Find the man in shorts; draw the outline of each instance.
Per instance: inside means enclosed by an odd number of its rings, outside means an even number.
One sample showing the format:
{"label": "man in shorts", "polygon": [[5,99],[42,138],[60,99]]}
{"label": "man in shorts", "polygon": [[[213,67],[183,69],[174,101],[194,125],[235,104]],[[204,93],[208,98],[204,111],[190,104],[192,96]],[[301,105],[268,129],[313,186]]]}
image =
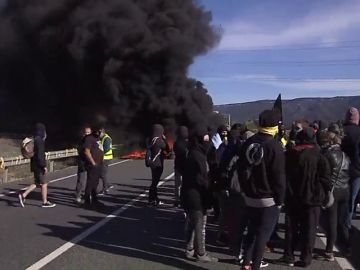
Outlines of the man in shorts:
{"label": "man in shorts", "polygon": [[46,175],[47,175],[47,171],[45,155],[45,141],[47,136],[46,131],[45,125],[41,123],[37,123],[35,126],[34,143],[34,154],[31,160],[31,170],[34,174],[34,183],[27,188],[24,193],[19,193],[18,198],[19,196],[19,202],[22,207],[25,207],[25,199],[30,192],[34,190],[37,186],[41,186],[42,202],[43,200],[42,207],[47,208],[55,207],[56,205],[47,200],[48,190],[48,181]]}

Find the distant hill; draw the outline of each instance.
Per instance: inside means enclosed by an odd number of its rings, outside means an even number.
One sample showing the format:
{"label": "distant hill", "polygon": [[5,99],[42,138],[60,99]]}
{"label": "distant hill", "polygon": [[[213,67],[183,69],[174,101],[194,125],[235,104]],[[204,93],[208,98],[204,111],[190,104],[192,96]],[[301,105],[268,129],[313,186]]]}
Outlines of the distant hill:
{"label": "distant hill", "polygon": [[[318,120],[323,120],[329,123],[335,121],[344,119],[345,113],[348,108],[352,106],[360,109],[360,96],[353,96],[351,97],[318,98],[301,98],[290,100],[283,100],[283,109],[284,121],[286,126],[290,125],[294,120],[302,118],[308,119],[309,121]],[[259,101],[243,103],[219,105],[214,105],[214,110],[224,114],[230,114],[232,123],[238,122],[242,123],[248,120],[257,120],[259,113],[266,109],[272,109],[275,100],[262,100]]]}

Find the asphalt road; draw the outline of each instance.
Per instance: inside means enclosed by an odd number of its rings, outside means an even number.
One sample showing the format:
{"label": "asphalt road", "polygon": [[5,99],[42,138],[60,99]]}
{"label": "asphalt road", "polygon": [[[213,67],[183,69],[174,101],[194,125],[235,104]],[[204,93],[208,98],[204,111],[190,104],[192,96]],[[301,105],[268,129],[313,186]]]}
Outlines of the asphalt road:
{"label": "asphalt road", "polygon": [[[207,234],[207,250],[222,260],[218,263],[198,263],[184,259],[183,253],[183,236],[184,216],[182,210],[173,208],[173,163],[167,160],[163,176],[164,180],[159,189],[159,194],[165,204],[157,208],[146,207],[147,196],[146,191],[151,182],[149,169],[144,168],[144,161],[117,161],[109,171],[109,178],[114,187],[107,196],[102,197],[105,207],[94,210],[85,210],[74,203],[75,168],[69,168],[49,175],[52,180],[49,190],[49,199],[58,205],[54,208],[45,209],[40,207],[41,203],[39,189],[27,198],[25,208],[19,207],[16,192],[30,183],[26,180],[0,186],[0,269],[47,269],[51,270],[64,269],[189,269],[195,270],[212,269],[239,269],[227,249],[215,245],[216,226],[210,216]],[[352,237],[354,248],[353,256],[348,260],[337,254],[339,262],[327,262],[317,259],[308,269],[326,270],[339,269],[360,269],[360,222],[358,218]],[[264,258],[275,259],[281,256],[282,250],[280,246],[272,253],[266,253]],[[290,269],[292,268],[271,264],[266,269]],[[317,250],[322,250],[324,246],[319,237],[316,244]]]}

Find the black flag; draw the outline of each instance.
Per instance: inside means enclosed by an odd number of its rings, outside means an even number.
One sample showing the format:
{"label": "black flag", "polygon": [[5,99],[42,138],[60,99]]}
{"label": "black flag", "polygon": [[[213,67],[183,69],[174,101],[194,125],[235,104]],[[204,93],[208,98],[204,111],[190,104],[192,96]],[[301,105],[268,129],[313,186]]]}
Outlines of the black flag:
{"label": "black flag", "polygon": [[280,119],[282,125],[283,123],[283,118],[282,107],[282,103],[281,94],[279,94],[274,104],[273,109],[273,110],[278,112],[280,115]]}

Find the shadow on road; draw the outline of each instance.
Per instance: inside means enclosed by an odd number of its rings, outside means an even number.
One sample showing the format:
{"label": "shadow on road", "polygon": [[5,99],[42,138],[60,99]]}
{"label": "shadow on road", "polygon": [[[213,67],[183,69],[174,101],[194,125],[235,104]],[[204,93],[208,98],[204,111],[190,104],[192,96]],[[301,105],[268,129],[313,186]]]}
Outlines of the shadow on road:
{"label": "shadow on road", "polygon": [[[184,259],[184,244],[183,240],[184,220],[184,216],[182,210],[171,208],[173,202],[167,198],[163,207],[156,208],[150,207],[146,207],[146,201],[138,202],[131,208],[119,216],[112,219],[103,227],[76,245],[108,253],[110,261],[115,260],[121,264],[123,257],[134,258],[138,259],[133,261],[134,265],[130,269],[145,269],[137,264],[141,261],[155,262],[164,265],[180,269],[203,270],[208,269],[205,265]],[[50,230],[44,235],[60,238],[66,241],[70,241],[78,234],[86,228],[104,218],[82,215],[81,218],[89,220],[89,223],[71,223],[68,227],[43,224],[38,224]],[[224,250],[210,245],[209,251],[224,253]],[[208,232],[208,239],[214,239],[215,233],[214,229]],[[166,186],[159,189],[160,192],[167,191],[168,187]]]}

